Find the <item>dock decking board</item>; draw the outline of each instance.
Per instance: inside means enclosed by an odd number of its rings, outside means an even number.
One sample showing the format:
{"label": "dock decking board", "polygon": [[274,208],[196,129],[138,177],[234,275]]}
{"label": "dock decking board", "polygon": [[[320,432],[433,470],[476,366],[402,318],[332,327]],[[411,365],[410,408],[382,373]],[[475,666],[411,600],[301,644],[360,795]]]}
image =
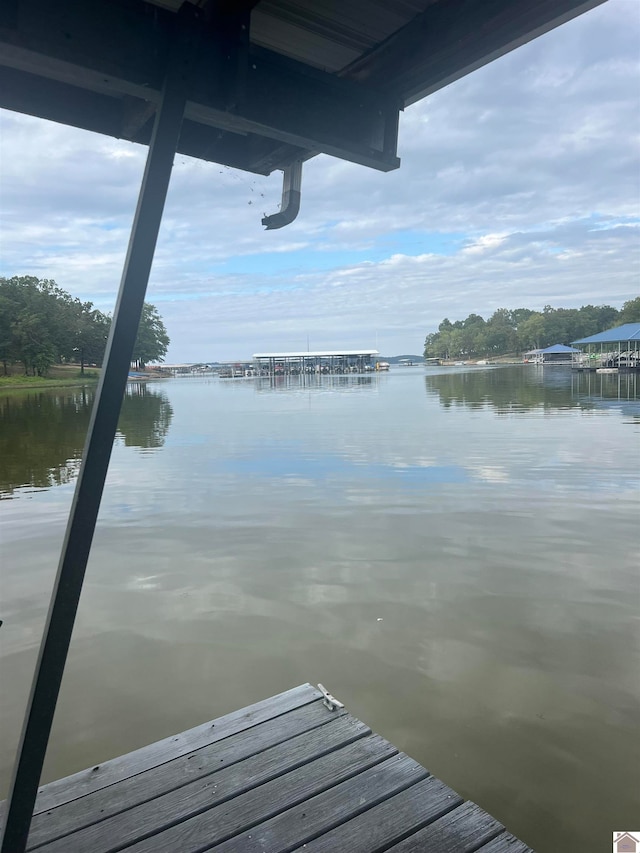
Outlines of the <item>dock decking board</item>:
{"label": "dock decking board", "polygon": [[535,853],[532,849],[524,843],[509,833],[505,833],[483,846],[477,849],[477,853]]}
{"label": "dock decking board", "polygon": [[[265,784],[289,772],[292,782],[298,777],[291,771],[306,767],[313,759],[339,749],[371,733],[367,727],[347,715],[343,715],[319,730],[307,733],[218,771],[213,767],[210,775],[198,781],[173,790],[169,793],[117,814],[105,821],[86,827],[69,838],[61,838],[59,843],[47,844],[42,850],[52,853],[60,853],[72,849],[85,849],[95,853],[110,853],[149,835],[156,837],[163,831],[177,824],[173,837],[192,832],[200,813],[214,808],[234,798],[246,808],[250,805],[241,795],[260,786],[264,800],[263,807],[269,806],[269,794],[278,803],[278,789],[275,798]],[[217,818],[218,812],[211,814],[206,823]],[[358,752],[366,752],[368,745],[364,745]],[[181,844],[176,850],[187,850]]]}
{"label": "dock decking board", "polygon": [[130,848],[133,853],[158,853],[166,851],[179,851],[189,853],[208,849],[281,812],[302,803],[331,786],[356,775],[363,776],[364,772],[397,750],[377,735],[371,737],[346,746],[263,785],[257,787],[196,817]]}
{"label": "dock decking board", "polygon": [[344,840],[348,839],[348,850],[352,853],[372,853],[379,850],[387,850],[389,845],[414,833],[428,823],[462,803],[462,799],[442,782],[432,776],[428,777],[388,799],[377,807],[375,822],[371,821],[369,813],[365,812],[306,844],[306,849],[311,853],[325,853],[339,849]]}
{"label": "dock decking board", "polygon": [[[312,821],[300,822],[306,824],[298,830],[300,835],[310,833],[309,840],[298,838],[296,842],[305,844],[305,850],[314,853],[343,850],[353,853],[370,853],[388,849],[388,845],[414,832],[432,820],[462,803],[462,799],[449,788],[433,776],[422,778],[417,774],[417,782],[382,801],[375,809],[376,820],[372,822],[369,810],[373,803],[362,804],[364,811],[357,816],[340,823],[334,828],[327,830],[320,826],[321,836]],[[257,827],[254,834],[265,841],[263,848],[276,851],[288,849],[284,843],[292,833],[281,833],[280,843],[276,845],[273,831],[266,833],[262,827]],[[324,814],[325,824],[329,826],[341,815]]]}
{"label": "dock decking board", "polygon": [[472,853],[532,853],[531,849],[507,832],[500,823],[474,804],[463,799],[425,769],[345,711],[325,708],[321,692],[308,684],[40,788],[27,849],[43,853],[197,853],[212,849],[218,853],[286,853],[304,848],[305,853],[341,851],[352,853]]}
{"label": "dock decking board", "polygon": [[[315,837],[344,823],[353,815],[370,809],[427,775],[423,767],[401,753],[376,766],[365,770],[358,775],[330,788],[321,794],[304,801],[274,818],[248,830],[224,843],[215,845],[216,853],[262,853],[267,850],[271,853],[283,853],[300,847]],[[347,844],[336,849],[350,850]]]}
{"label": "dock decking board", "polygon": [[321,697],[321,693],[309,683],[233,712],[220,718],[167,738],[89,769],[50,783],[40,789],[34,813],[42,812],[89,793],[102,789],[130,776],[167,762],[201,747],[215,742],[293,709],[307,704]]}
{"label": "dock decking board", "polygon": [[[329,742],[334,743],[336,735],[340,736],[345,730],[356,729],[351,739],[368,733],[369,729],[343,712],[336,715],[328,714],[322,703],[317,702],[294,710],[244,731],[131,777],[120,782],[57,807],[52,813],[65,835],[94,823],[96,812],[102,821],[126,810],[136,816],[145,812],[143,805],[149,802],[151,810],[176,808],[180,811],[179,802],[196,796],[194,792],[204,787],[207,778],[211,774],[282,743],[292,769],[296,766],[297,754],[306,742],[311,746],[315,741],[315,736],[305,740],[304,735],[319,727],[330,725]],[[50,813],[40,813],[34,817],[29,840],[29,849],[56,837],[52,832]],[[258,763],[254,772],[258,772],[260,766],[273,759],[269,754],[264,762]],[[342,726],[334,731],[339,720]],[[247,769],[245,778],[251,778]],[[192,799],[193,811],[197,810]]]}
{"label": "dock decking board", "polygon": [[504,826],[473,803],[467,801],[412,835],[392,847],[388,848],[389,853],[416,853],[427,850],[436,850],[440,853],[469,853],[477,850],[479,846],[504,832]]}

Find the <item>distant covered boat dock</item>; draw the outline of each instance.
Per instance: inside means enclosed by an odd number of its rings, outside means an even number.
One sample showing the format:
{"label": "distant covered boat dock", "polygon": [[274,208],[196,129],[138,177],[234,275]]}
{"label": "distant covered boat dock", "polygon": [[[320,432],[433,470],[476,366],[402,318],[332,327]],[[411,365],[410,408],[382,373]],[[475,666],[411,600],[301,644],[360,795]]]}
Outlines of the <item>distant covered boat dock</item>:
{"label": "distant covered boat dock", "polygon": [[531,350],[525,353],[525,360],[532,364],[543,365],[553,364],[555,365],[572,364],[572,357],[581,352],[581,351],[572,347],[561,344],[556,344],[543,349],[537,349]]}
{"label": "distant covered boat dock", "polygon": [[572,364],[573,369],[584,371],[595,371],[640,370],[640,323],[628,323],[607,330],[603,332],[571,342],[582,349],[573,356]]}
{"label": "distant covered boat dock", "polygon": [[338,374],[371,372],[375,369],[375,357],[379,355],[378,351],[374,349],[367,350],[283,352],[257,353],[252,356],[258,375],[283,376],[309,374]]}

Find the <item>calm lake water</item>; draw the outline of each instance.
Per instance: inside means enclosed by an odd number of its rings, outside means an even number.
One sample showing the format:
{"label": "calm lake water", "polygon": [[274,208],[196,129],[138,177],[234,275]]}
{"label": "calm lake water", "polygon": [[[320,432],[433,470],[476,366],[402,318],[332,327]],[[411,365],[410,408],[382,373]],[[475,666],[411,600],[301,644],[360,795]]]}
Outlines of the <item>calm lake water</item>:
{"label": "calm lake water", "polygon": [[[640,376],[573,375],[566,368],[393,368],[388,375],[336,377],[274,385],[267,380],[176,379],[128,388],[45,770],[45,782],[133,749],[306,681],[323,682],[354,713],[464,795],[474,799],[542,853],[608,850],[612,832],[637,825],[640,757],[639,527],[640,491]],[[0,515],[2,550],[0,765],[4,796],[46,611],[94,391],[62,389],[0,395]]]}

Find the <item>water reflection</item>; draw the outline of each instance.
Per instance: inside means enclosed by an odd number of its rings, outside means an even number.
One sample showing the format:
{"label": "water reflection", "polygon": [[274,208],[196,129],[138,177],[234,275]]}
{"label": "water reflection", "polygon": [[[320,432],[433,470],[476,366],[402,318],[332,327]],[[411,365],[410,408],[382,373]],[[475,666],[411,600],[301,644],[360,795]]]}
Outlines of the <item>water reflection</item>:
{"label": "water reflection", "polygon": [[640,388],[638,373],[598,374],[591,372],[578,372],[572,371],[571,380],[571,392],[573,399],[578,400],[586,399],[599,402],[614,401],[636,401],[640,400],[639,392]]}
{"label": "water reflection", "polygon": [[291,392],[314,390],[323,391],[347,391],[377,388],[380,377],[376,375],[349,374],[345,375],[332,375],[303,374],[299,375],[287,375],[255,378],[255,387],[258,392],[280,391]]}
{"label": "water reflection", "polygon": [[591,409],[610,403],[639,400],[637,374],[632,373],[610,374],[580,373],[561,367],[545,368],[527,365],[521,368],[479,369],[432,374],[424,376],[427,395],[436,395],[442,407],[465,406],[471,408],[493,407],[498,413],[525,412],[535,409],[555,410],[572,408]]}
{"label": "water reflection", "polygon": [[[147,394],[165,390],[174,409],[169,452],[130,450],[137,433],[127,427],[113,456],[43,781],[65,776],[308,680],[326,684],[370,725],[464,795],[477,800],[541,852],[595,850],[599,839],[638,812],[627,770],[640,762],[637,624],[637,590],[640,442],[627,414],[636,406],[634,379],[514,366],[503,370],[393,370],[380,377],[343,376],[338,386],[324,378],[312,389],[286,381],[274,389],[254,379],[227,382],[204,378],[150,385]],[[51,490],[26,501],[5,501],[2,535],[2,631],[0,681],[12,687],[0,692],[0,790],[8,780],[72,490]],[[31,435],[44,442],[49,425],[44,418]]]}
{"label": "water reflection", "polygon": [[154,449],[162,447],[170,427],[173,414],[173,410],[166,395],[150,388],[145,382],[129,384],[123,405],[118,425],[118,431],[116,441],[121,436],[126,447],[137,447],[143,449]]}
{"label": "water reflection", "polygon": [[[96,389],[75,389],[37,390],[0,396],[0,499],[12,497],[17,489],[41,490],[71,482],[78,471]],[[141,383],[128,386],[123,404],[116,441],[122,440],[126,446],[147,449],[162,447],[171,423],[173,411],[166,395]]]}
{"label": "water reflection", "polygon": [[0,397],[0,497],[11,496],[16,488],[28,486],[35,489],[43,489],[69,482],[77,474],[94,395],[93,390],[76,389],[63,392],[35,391],[23,394]]}

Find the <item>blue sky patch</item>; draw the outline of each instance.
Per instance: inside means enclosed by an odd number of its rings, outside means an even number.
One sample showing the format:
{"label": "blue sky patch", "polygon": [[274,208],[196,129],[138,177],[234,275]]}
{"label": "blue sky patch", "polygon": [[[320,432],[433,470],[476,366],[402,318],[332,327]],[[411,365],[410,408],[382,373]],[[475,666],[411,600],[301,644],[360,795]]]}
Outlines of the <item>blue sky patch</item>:
{"label": "blue sky patch", "polygon": [[[457,253],[467,238],[466,234],[454,232],[449,233],[423,232],[407,230],[374,237],[366,248],[332,248],[333,239],[330,232],[321,240],[316,240],[313,246],[285,252],[269,252],[237,256],[215,265],[214,269],[222,273],[227,273],[295,275],[304,272],[326,271],[369,261],[377,263],[398,253],[413,256],[431,254],[449,256]],[[356,239],[354,243],[362,242]]]}

